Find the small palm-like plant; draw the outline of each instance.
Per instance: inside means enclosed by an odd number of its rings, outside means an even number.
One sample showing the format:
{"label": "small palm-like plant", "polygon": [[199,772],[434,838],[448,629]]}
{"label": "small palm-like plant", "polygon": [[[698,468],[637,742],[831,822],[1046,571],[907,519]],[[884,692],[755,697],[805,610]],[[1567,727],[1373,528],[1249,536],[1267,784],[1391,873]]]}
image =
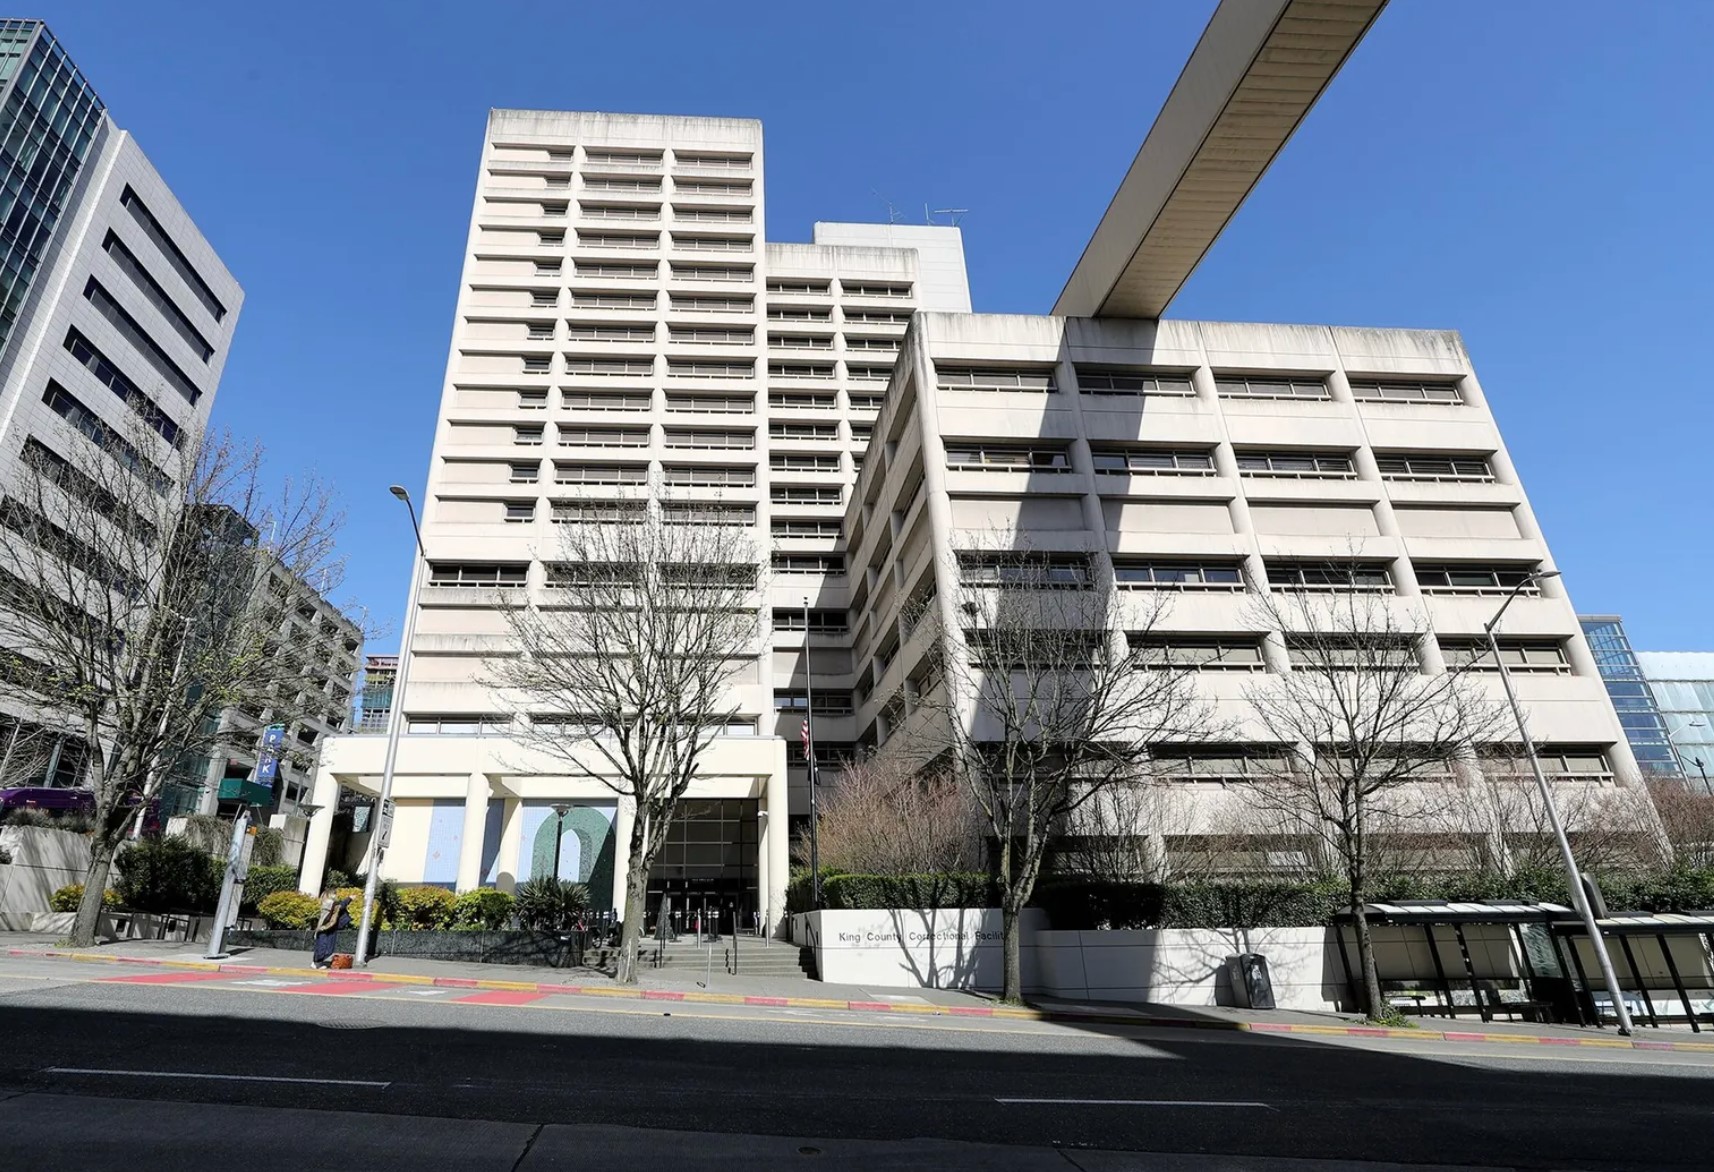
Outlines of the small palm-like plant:
{"label": "small palm-like plant", "polygon": [[520,927],[525,929],[550,932],[563,931],[575,925],[577,917],[589,907],[589,894],[586,885],[549,876],[540,876],[526,881],[516,889],[513,913]]}

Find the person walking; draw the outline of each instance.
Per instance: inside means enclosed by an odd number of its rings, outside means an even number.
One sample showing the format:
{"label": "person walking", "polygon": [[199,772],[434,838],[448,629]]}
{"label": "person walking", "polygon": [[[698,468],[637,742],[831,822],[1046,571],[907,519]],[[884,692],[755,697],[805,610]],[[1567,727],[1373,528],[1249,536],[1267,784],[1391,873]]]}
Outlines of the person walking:
{"label": "person walking", "polygon": [[324,891],[315,930],[315,938],[312,962],[316,968],[331,968],[337,944],[338,931],[350,928],[352,920],[347,909],[352,897],[338,895],[330,888]]}

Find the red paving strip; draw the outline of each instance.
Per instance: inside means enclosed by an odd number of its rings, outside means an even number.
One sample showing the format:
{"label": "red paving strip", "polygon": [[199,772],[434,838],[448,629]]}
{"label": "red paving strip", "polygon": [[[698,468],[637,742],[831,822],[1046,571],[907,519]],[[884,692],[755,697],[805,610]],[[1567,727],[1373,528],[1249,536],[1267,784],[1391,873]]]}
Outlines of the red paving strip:
{"label": "red paving strip", "polygon": [[892,1004],[881,1002],[857,1001],[849,1001],[845,1007],[850,1010],[878,1012],[890,1012],[895,1008]]}
{"label": "red paving strip", "polygon": [[517,1006],[541,1000],[550,994],[542,992],[532,992],[517,990],[497,990],[484,992],[453,998],[455,1002],[469,1004],[483,1004]]}
{"label": "red paving strip", "polygon": [[658,990],[644,990],[642,994],[643,999],[650,1000],[682,1001],[686,999],[686,994],[680,991]]}
{"label": "red paving strip", "polygon": [[357,978],[346,980],[330,979],[283,987],[280,992],[326,995],[342,995],[394,987],[383,981],[373,979],[366,975],[362,978]]}
{"label": "red paving strip", "polygon": [[179,972],[175,973],[159,973],[102,978],[99,983],[118,983],[156,985],[161,985],[229,979],[232,974],[223,972]]}
{"label": "red paving strip", "polygon": [[792,999],[781,997],[771,997],[751,995],[746,995],[743,1001],[745,1005],[777,1007],[789,1007]]}

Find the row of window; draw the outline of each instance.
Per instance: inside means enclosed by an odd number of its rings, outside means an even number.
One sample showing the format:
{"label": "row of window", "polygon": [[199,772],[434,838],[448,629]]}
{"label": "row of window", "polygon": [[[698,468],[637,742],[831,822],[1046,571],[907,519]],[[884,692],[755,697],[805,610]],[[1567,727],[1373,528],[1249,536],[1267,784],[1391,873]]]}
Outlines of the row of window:
{"label": "row of window", "polygon": [[[952,441],[946,447],[948,467],[957,470],[992,471],[1071,472],[1068,447]],[[1215,475],[1216,467],[1213,448],[1171,449],[1091,445],[1093,470],[1103,473],[1155,475]],[[1239,474],[1253,476],[1331,479],[1352,479],[1357,475],[1352,453],[1295,450],[1261,451],[1239,449],[1234,455]],[[1376,453],[1376,460],[1382,479],[1404,481],[1494,481],[1494,474],[1486,457],[1475,454],[1407,453]]]}
{"label": "row of window", "polygon": [[[961,552],[959,562],[962,579],[971,584],[1022,584],[1040,588],[1085,588],[1094,584],[1092,564],[1087,555],[1065,554],[994,557]],[[1208,589],[1237,591],[1245,588],[1242,564],[1235,560],[1150,560],[1114,556],[1113,567],[1116,585],[1130,589]],[[1304,591],[1392,592],[1394,584],[1388,563],[1353,561],[1298,561],[1266,559],[1267,582],[1271,588]],[[1413,563],[1413,570],[1422,591],[1429,594],[1491,594],[1535,590],[1529,581],[1538,568],[1535,564],[1497,565],[1458,563]]]}
{"label": "row of window", "polygon": [[[582,177],[582,191],[591,192],[660,195],[663,191],[663,178],[628,177],[585,172]],[[751,181],[731,181],[673,176],[673,194],[714,196],[732,198],[753,196],[753,189]],[[539,173],[542,189],[549,191],[569,191],[572,186],[570,173]],[[521,169],[513,168],[503,170],[496,168],[489,173],[499,187],[506,187],[504,181],[508,176],[532,173]],[[660,170],[659,163],[650,168],[640,164],[628,164],[625,169]],[[617,164],[607,164],[601,170],[612,170]],[[563,203],[543,206],[556,206],[563,210],[567,206]]]}
{"label": "row of window", "polygon": [[[1058,391],[1056,367],[935,364],[938,389],[953,391],[1021,392],[1054,393]],[[1156,372],[1134,369],[1077,366],[1075,372],[1078,389],[1086,394],[1191,396],[1195,392],[1189,375],[1181,372]],[[1215,373],[1215,388],[1220,397],[1313,400],[1329,400],[1332,394],[1323,376],[1250,376]],[[1381,380],[1350,380],[1351,393],[1356,400],[1461,404],[1465,400],[1457,381]]]}
{"label": "row of window", "polygon": [[[653,222],[661,220],[663,207],[660,203],[620,203],[579,201],[579,217],[594,220],[638,222]],[[753,211],[746,207],[712,207],[673,203],[671,207],[674,221],[683,222],[714,223],[753,223]]]}
{"label": "row of window", "polygon": [[[610,377],[647,378],[655,374],[655,359],[651,356],[607,356],[566,354],[563,361],[564,374]],[[756,374],[753,360],[678,359],[668,357],[666,377],[682,379],[750,379]],[[837,365],[770,361],[767,368],[768,378],[800,381],[831,381],[837,378]],[[860,381],[885,382],[891,377],[892,365],[868,365],[845,362],[847,378]],[[553,373],[552,355],[520,356],[521,369],[524,374],[548,375]],[[627,336],[623,331],[611,330],[604,336],[593,335],[587,340],[646,341],[647,337]]]}
{"label": "row of window", "polygon": [[[569,410],[643,413],[652,409],[653,393],[647,390],[627,391],[561,388],[561,405]],[[755,414],[755,393],[715,393],[686,394],[666,391],[664,402],[667,413],[734,414]],[[772,391],[767,398],[771,410],[837,411],[837,394],[812,394]],[[825,424],[778,421],[770,422],[770,433],[779,438],[838,440],[838,423]],[[524,410],[547,410],[549,391],[545,388],[520,388],[515,391],[517,407]],[[877,411],[884,396],[846,394],[852,410]],[[848,423],[854,440],[866,441],[872,433],[872,423]]]}

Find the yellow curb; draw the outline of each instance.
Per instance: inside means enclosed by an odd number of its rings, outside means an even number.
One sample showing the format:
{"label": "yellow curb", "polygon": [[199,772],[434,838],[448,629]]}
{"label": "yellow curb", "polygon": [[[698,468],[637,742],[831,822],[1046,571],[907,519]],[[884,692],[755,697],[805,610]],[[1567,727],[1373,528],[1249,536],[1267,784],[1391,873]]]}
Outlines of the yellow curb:
{"label": "yellow curb", "polygon": [[[454,985],[444,986],[450,988],[475,988],[479,990],[506,991],[538,991],[540,982],[522,982],[491,980],[481,980],[474,986]],[[402,979],[404,983],[413,983],[434,984],[434,979],[411,975]],[[372,979],[379,982],[392,983],[396,978],[386,974],[377,974]]]}
{"label": "yellow curb", "polygon": [[641,998],[641,992],[634,990],[618,988],[586,987],[588,988],[580,988],[577,995],[597,996],[627,998]]}

